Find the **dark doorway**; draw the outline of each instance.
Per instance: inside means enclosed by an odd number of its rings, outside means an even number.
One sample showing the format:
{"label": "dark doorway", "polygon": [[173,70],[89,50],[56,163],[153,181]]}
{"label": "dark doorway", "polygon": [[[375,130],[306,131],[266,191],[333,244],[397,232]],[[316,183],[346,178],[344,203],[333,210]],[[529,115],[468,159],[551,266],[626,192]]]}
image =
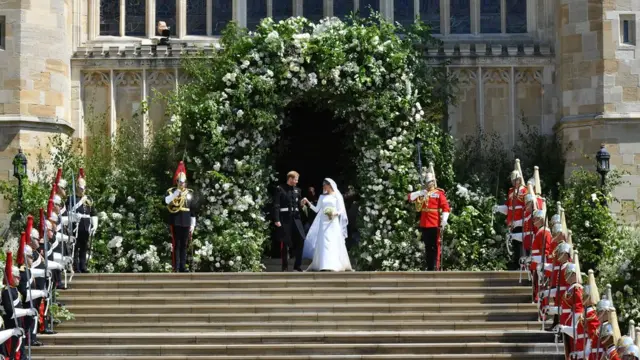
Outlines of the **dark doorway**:
{"label": "dark doorway", "polygon": [[[278,173],[278,184],[284,184],[286,180],[286,174],[293,169],[300,174],[298,186],[302,191],[303,196],[307,196],[309,186],[315,187],[317,198],[322,192],[322,185],[323,179],[328,177],[334,179],[343,195],[347,190],[347,186],[354,185],[356,173],[355,162],[351,145],[352,141],[347,121],[336,117],[332,111],[307,103],[302,102],[292,104],[287,107],[280,137],[274,150],[275,160],[275,169]],[[271,256],[279,257],[279,243],[273,238]]]}

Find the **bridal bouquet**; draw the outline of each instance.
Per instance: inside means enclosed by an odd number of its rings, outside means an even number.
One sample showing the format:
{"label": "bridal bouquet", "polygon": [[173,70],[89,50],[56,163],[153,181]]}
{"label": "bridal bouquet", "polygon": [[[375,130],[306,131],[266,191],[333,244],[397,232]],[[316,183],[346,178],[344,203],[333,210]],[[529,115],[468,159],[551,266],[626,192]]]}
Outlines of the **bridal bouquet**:
{"label": "bridal bouquet", "polygon": [[331,207],[326,207],[323,212],[329,219],[333,219],[337,214],[337,210],[335,208]]}

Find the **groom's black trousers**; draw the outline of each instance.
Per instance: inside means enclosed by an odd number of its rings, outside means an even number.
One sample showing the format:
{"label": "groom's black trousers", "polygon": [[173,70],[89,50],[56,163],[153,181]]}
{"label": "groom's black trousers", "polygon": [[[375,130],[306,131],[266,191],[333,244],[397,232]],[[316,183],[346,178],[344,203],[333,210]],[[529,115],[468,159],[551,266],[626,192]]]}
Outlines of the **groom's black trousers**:
{"label": "groom's black trousers", "polygon": [[[295,230],[295,224],[293,224],[294,229],[291,231],[292,249],[295,257],[294,270],[301,270],[304,240],[301,235],[300,232]],[[281,243],[281,252],[282,270],[284,271],[288,270],[289,262],[288,264],[290,246],[283,241]]]}

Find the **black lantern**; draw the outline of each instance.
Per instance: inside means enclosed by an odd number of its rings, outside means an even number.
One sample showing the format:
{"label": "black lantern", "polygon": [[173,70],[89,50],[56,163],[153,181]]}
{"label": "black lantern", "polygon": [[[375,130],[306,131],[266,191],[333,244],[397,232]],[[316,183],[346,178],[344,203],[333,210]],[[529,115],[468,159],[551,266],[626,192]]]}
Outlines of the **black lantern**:
{"label": "black lantern", "polygon": [[22,208],[23,186],[22,181],[27,175],[27,158],[23,152],[21,148],[20,148],[15,156],[13,160],[13,169],[14,175],[18,180],[18,204],[17,211],[15,215],[21,218],[22,216]]}
{"label": "black lantern", "polygon": [[607,173],[610,171],[610,156],[609,152],[605,149],[605,144],[602,144],[600,149],[596,155],[596,162],[597,160],[596,168],[597,172],[601,175],[601,185],[604,186]]}

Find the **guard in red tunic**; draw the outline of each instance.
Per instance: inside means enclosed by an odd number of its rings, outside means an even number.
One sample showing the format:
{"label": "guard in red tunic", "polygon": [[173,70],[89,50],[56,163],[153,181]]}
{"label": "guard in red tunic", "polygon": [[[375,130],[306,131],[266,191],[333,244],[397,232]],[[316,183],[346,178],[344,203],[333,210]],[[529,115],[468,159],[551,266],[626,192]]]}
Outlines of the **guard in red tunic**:
{"label": "guard in red tunic", "polygon": [[525,186],[519,159],[516,159],[515,169],[511,174],[512,187],[509,190],[505,205],[495,207],[493,212],[500,212],[507,215],[506,221],[509,228],[509,239],[513,252],[513,258],[511,267],[513,271],[521,268],[521,259],[524,255],[523,246],[523,227],[525,215],[524,213],[525,207],[525,197],[527,193],[527,189]]}
{"label": "guard in red tunic", "polygon": [[170,224],[172,240],[172,263],[174,272],[186,272],[186,262],[188,245],[196,225],[196,220],[194,208],[194,198],[193,191],[187,188],[187,179],[186,168],[182,160],[178,166],[174,175],[173,182],[175,186],[167,190],[167,195],[164,200],[170,215]]}
{"label": "guard in red tunic", "polygon": [[423,176],[425,186],[424,190],[413,192],[408,195],[408,200],[414,203],[417,211],[421,213],[420,221],[419,225],[422,233],[422,240],[425,246],[426,271],[440,270],[441,264],[441,233],[447,224],[448,219],[450,212],[450,208],[443,189],[437,188],[435,174],[433,167],[433,163],[430,163],[429,169]]}
{"label": "guard in red tunic", "polygon": [[586,359],[585,342],[588,337],[585,330],[585,326],[583,298],[583,288],[580,282],[581,277],[579,265],[577,261],[577,254],[574,254],[576,263],[568,264],[565,269],[565,280],[571,284],[561,299],[561,311],[559,331],[565,334],[565,354],[567,359]]}
{"label": "guard in red tunic", "polygon": [[544,279],[543,265],[547,260],[551,251],[551,246],[552,238],[550,229],[544,226],[546,214],[544,210],[538,209],[532,214],[534,228],[538,229],[535,234],[531,249],[531,261],[529,267],[529,269],[532,275],[533,289],[533,301],[539,304],[539,308],[548,304],[546,303],[541,303],[539,295],[540,286]]}
{"label": "guard in red tunic", "polygon": [[590,353],[597,348],[598,330],[601,324],[596,309],[596,305],[599,301],[600,297],[593,270],[588,270],[588,285],[583,287],[583,299],[585,318],[585,329],[587,337],[585,347],[585,351],[588,358],[591,358]]}

